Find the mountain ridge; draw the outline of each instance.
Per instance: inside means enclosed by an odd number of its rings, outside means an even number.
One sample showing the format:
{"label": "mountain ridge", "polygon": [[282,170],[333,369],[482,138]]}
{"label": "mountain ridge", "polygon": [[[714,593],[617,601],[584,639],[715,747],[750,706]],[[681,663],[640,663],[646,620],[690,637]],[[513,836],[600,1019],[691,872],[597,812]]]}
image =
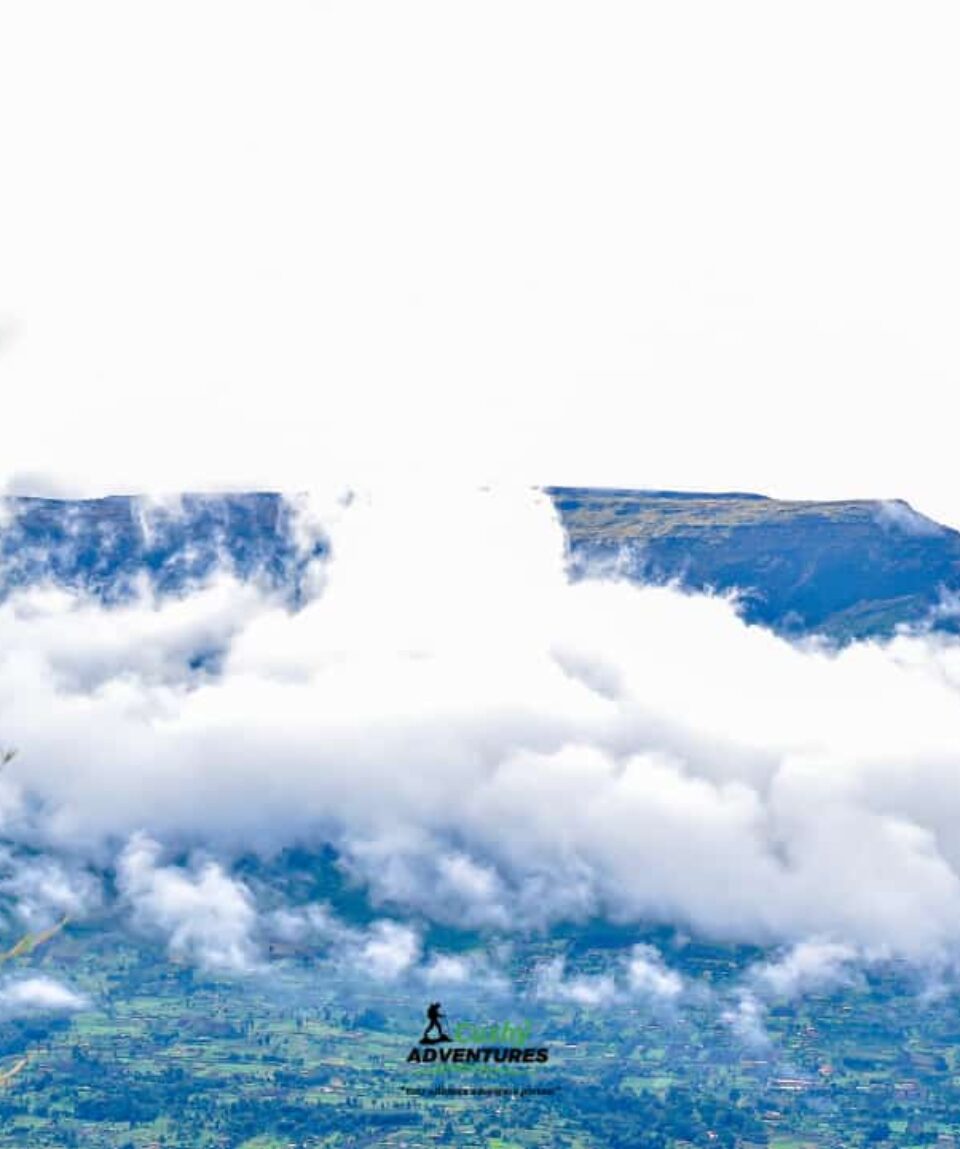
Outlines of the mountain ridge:
{"label": "mountain ridge", "polygon": [[[552,486],[542,488],[554,503],[566,534],[571,577],[582,578],[615,573],[641,583],[672,584],[689,591],[734,594],[743,618],[788,637],[818,635],[840,644],[856,639],[889,637],[900,628],[956,631],[960,614],[960,532],[925,517],[901,500],[784,500],[750,492],[705,492]],[[328,541],[319,535],[305,547],[295,536],[295,502],[277,491],[220,493],[190,492],[165,501],[129,494],[80,499],[17,495],[0,499],[0,602],[18,589],[42,582],[93,595],[107,605],[130,599],[145,582],[160,596],[181,593],[225,566],[243,580],[258,580],[283,594],[294,608],[303,601],[303,579],[308,564],[329,554]]]}

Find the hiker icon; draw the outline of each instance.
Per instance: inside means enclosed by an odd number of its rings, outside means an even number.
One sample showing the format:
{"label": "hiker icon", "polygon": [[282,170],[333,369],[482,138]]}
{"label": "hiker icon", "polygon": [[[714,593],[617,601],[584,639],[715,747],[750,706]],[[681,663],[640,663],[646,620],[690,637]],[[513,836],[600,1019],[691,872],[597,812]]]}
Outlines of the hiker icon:
{"label": "hiker icon", "polygon": [[430,1003],[426,1012],[428,1023],[419,1044],[429,1045],[452,1041],[443,1028],[442,1020],[446,1016],[442,1011],[440,1002]]}

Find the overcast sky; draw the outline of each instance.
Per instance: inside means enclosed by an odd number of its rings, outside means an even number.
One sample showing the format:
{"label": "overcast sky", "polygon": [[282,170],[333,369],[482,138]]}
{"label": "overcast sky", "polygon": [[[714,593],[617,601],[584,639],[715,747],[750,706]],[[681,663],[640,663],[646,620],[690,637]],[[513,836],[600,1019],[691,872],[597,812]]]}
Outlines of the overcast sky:
{"label": "overcast sky", "polygon": [[0,375],[3,439],[0,485],[47,490],[52,479],[86,491],[256,483],[290,487],[402,475],[751,490],[797,497],[903,496],[928,513],[960,525],[954,398],[960,365],[959,15],[955,3],[533,2],[292,2],[0,0]]}

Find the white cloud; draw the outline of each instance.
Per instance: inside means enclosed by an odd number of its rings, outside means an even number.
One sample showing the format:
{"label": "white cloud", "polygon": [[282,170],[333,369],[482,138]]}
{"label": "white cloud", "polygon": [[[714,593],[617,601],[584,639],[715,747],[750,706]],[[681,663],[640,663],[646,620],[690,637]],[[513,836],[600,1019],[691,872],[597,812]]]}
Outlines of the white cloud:
{"label": "white cloud", "polygon": [[642,996],[669,1001],[678,997],[683,989],[683,980],[680,975],[666,967],[660,954],[655,948],[645,945],[635,945],[627,962],[627,981],[631,991]]}
{"label": "white cloud", "polygon": [[622,955],[617,962],[604,972],[589,974],[568,972],[566,959],[559,957],[538,964],[533,973],[532,989],[535,996],[549,1000],[562,1001],[585,1006],[603,1006],[632,999],[639,999],[658,1005],[671,1005],[684,990],[683,978],[665,965],[661,954],[653,946],[638,944]]}
{"label": "white cloud", "polygon": [[765,1024],[766,1009],[762,1002],[749,991],[745,990],[738,994],[735,1004],[722,1011],[721,1018],[747,1047],[759,1052],[765,1051],[771,1044]]}
{"label": "white cloud", "polygon": [[884,500],[880,502],[877,517],[878,522],[885,527],[899,531],[910,536],[920,537],[941,535],[945,532],[942,525],[919,513],[906,503],[899,500]]}
{"label": "white cloud", "polygon": [[500,941],[477,950],[459,953],[446,953],[434,950],[429,953],[416,971],[417,977],[429,987],[456,986],[471,992],[478,991],[483,994],[504,995],[516,991],[518,986],[510,980],[507,971],[513,947],[511,943]]}
{"label": "white cloud", "polygon": [[586,1007],[597,1007],[611,1004],[618,996],[618,988],[614,977],[610,974],[569,974],[562,956],[538,965],[534,971],[533,984],[535,996],[550,1001],[559,1001]]}
{"label": "white cloud", "polygon": [[19,919],[30,929],[44,929],[61,917],[82,918],[102,903],[102,889],[100,879],[76,860],[48,856],[20,855],[0,846],[0,893],[12,899]]}
{"label": "white cloud", "polygon": [[345,927],[335,918],[328,905],[320,903],[311,903],[303,906],[281,908],[268,914],[261,923],[271,937],[284,942],[293,943],[315,943],[319,941],[342,939]]}
{"label": "white cloud", "polygon": [[751,970],[752,978],[758,991],[776,998],[792,998],[806,993],[834,989],[851,984],[859,976],[855,965],[861,958],[857,951],[847,945],[818,940],[808,940],[797,944],[776,960],[763,963]]}
{"label": "white cloud", "polygon": [[256,913],[250,893],[242,883],[229,877],[218,863],[212,861],[200,862],[188,870],[180,866],[160,866],[161,846],[144,835],[134,835],[119,858],[118,882],[123,894],[132,904],[137,922],[144,928],[158,931],[165,937],[171,956],[193,960],[213,969],[244,972],[256,967],[258,954],[252,935],[256,922]]}
{"label": "white cloud", "polygon": [[[109,610],[62,595],[15,597],[0,608],[0,703],[5,739],[22,749],[0,780],[8,833],[99,857],[141,829],[157,842],[230,852],[330,839],[389,918],[420,917],[502,931],[603,914],[618,920],[668,919],[715,935],[786,944],[817,938],[926,959],[960,944],[959,647],[927,636],[856,645],[839,653],[796,647],[741,622],[728,601],[607,581],[569,585],[565,577],[562,532],[546,499],[530,491],[396,488],[359,495],[330,519],[332,558],[324,591],[297,614],[253,589],[221,581],[174,604],[136,603]],[[244,890],[213,864],[168,868],[140,840],[129,879],[184,950],[216,953],[221,943],[203,933],[206,900],[231,908],[219,962],[241,966],[251,960],[251,914]],[[198,680],[185,670],[185,652],[213,628],[224,644],[221,673]],[[571,666],[607,666],[601,692]]]}
{"label": "white cloud", "polygon": [[472,981],[474,973],[473,963],[468,958],[459,955],[435,954],[425,965],[422,971],[422,976],[428,985],[462,985]]}
{"label": "white cloud", "polygon": [[195,656],[225,649],[246,624],[263,612],[264,600],[255,588],[222,574],[182,598],[154,603],[146,587],[136,610],[104,611],[94,602],[53,587],[31,586],[0,608],[0,634],[4,643],[4,659],[9,669],[18,664],[26,676],[37,672],[52,675],[59,690],[88,694],[121,682],[133,688],[140,683],[182,687],[189,679],[189,663]]}
{"label": "white cloud", "polygon": [[[429,963],[421,966],[422,940],[418,929],[406,923],[386,918],[377,919],[362,928],[351,925],[335,915],[327,904],[311,903],[306,905],[282,908],[260,917],[259,928],[270,937],[316,949],[318,956],[332,963],[345,973],[353,975],[360,973],[380,981],[394,981],[418,971],[430,981],[433,977],[456,981],[460,960],[433,954]],[[465,969],[470,959],[463,959]]]}
{"label": "white cloud", "polygon": [[74,1013],[89,1006],[88,998],[54,979],[44,976],[37,976],[4,981],[0,986],[0,1016],[16,1017],[37,1013]]}
{"label": "white cloud", "polygon": [[358,964],[377,980],[392,981],[409,972],[420,955],[420,940],[416,930],[402,923],[384,920],[373,923],[363,940],[356,948],[355,959]]}

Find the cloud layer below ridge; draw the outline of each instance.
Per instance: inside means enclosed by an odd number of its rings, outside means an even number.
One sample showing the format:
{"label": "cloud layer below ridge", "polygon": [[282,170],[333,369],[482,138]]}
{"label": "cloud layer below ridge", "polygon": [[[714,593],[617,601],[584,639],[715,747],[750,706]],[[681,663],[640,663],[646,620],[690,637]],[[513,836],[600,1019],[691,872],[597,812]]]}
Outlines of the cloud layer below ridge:
{"label": "cloud layer below ridge", "polygon": [[[379,904],[434,919],[502,930],[594,916],[675,921],[720,936],[768,942],[804,942],[903,956],[943,955],[960,941],[960,652],[949,642],[911,636],[834,651],[795,646],[743,623],[727,600],[605,580],[568,582],[562,533],[549,500],[532,490],[441,491],[391,489],[304,506],[330,536],[333,555],[315,598],[296,613],[270,594],[221,576],[180,601],[147,600],[110,608],[43,587],[25,590],[0,607],[0,731],[22,751],[0,778],[0,824],[3,834],[77,857],[120,858],[126,894],[174,925],[185,952],[206,946],[187,911],[208,899],[234,907],[236,964],[246,962],[248,896],[216,868],[171,874],[158,854],[164,842],[216,853],[331,840]],[[195,653],[217,647],[217,669],[197,670]]]}

